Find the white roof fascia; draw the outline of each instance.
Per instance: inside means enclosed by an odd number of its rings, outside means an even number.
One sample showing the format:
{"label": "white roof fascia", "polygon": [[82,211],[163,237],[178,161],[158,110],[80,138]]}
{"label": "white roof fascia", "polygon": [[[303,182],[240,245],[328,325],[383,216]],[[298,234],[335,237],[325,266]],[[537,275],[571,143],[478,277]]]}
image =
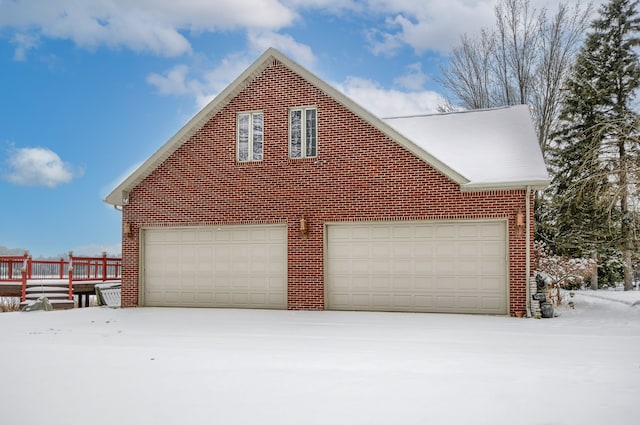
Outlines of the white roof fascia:
{"label": "white roof fascia", "polygon": [[270,47],[247,69],[189,121],[170,139],[153,154],[111,192],[103,201],[109,204],[116,205],[123,205],[123,197],[136,186],[172,154],[246,86],[269,65],[270,61],[277,60],[358,116],[418,157],[455,182],[461,185],[469,183],[468,179],[417,145],[351,99],[275,49]]}
{"label": "white roof fascia", "polygon": [[461,185],[462,192],[475,192],[497,190],[516,190],[529,188],[533,190],[543,190],[549,185],[550,181],[548,180],[533,180],[529,181],[507,182],[470,183]]}

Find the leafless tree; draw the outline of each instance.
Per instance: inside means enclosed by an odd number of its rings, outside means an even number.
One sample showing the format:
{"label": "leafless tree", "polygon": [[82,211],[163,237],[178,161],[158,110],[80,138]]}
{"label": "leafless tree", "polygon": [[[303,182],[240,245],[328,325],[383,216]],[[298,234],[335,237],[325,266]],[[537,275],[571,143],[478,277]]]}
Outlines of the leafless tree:
{"label": "leafless tree", "polygon": [[592,9],[590,5],[585,7],[578,5],[574,7],[561,3],[553,16],[549,19],[547,9],[536,10],[531,7],[529,0],[501,0],[495,9],[496,29],[484,29],[476,36],[462,35],[458,46],[453,49],[448,66],[442,70],[442,76],[439,80],[440,84],[452,94],[454,104],[466,109],[476,109],[528,103],[532,108],[541,148],[545,152],[557,121],[562,92],[562,84],[570,70],[588,24]]}

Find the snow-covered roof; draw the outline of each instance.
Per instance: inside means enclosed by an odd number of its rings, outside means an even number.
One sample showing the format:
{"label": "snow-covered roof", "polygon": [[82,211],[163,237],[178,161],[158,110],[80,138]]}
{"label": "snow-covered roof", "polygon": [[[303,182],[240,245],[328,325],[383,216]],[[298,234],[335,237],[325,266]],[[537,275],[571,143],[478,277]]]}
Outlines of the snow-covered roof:
{"label": "snow-covered roof", "polygon": [[[535,139],[530,117],[524,113],[525,107],[506,108],[504,114],[505,123],[494,117],[497,110],[397,118],[382,120],[345,95],[275,49],[269,48],[259,58],[121,183],[105,198],[105,202],[114,205],[122,205],[126,202],[129,192],[140,183],[253,80],[275,60],[297,74],[412,153],[461,186],[463,190],[483,190],[527,187],[540,188],[548,185],[548,179],[540,151],[538,146],[529,142]],[[536,172],[527,173],[505,172],[489,176],[480,172],[482,168],[495,169],[504,166],[514,169],[518,167]],[[475,168],[469,165],[476,158],[490,159],[486,161],[478,161]],[[530,164],[523,160],[527,157],[536,164]],[[488,124],[482,114],[488,118],[493,125]],[[438,137],[426,137],[430,132]],[[515,152],[524,147],[526,152]],[[467,147],[462,149],[455,142]],[[468,156],[466,161],[459,156]],[[480,150],[480,145],[485,146],[484,150]]]}
{"label": "snow-covered roof", "polygon": [[543,188],[548,184],[549,178],[532,122],[528,105],[519,105],[510,107],[440,114],[387,118],[382,120],[426,151],[465,177],[469,181],[461,185],[463,189],[476,190],[498,188],[530,186],[534,188]]}

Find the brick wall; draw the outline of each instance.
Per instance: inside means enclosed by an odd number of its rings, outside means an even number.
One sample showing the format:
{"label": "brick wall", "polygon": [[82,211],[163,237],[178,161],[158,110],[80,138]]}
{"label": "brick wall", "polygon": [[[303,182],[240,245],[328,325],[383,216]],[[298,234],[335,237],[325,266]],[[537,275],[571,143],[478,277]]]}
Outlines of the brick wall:
{"label": "brick wall", "polygon": [[[462,193],[460,187],[281,64],[274,62],[129,194],[129,205],[124,206],[123,221],[131,224],[132,236],[123,236],[123,307],[137,306],[138,301],[139,229],[145,226],[262,223],[288,223],[288,305],[290,309],[324,309],[323,226],[324,222],[370,220],[408,220],[505,218],[509,219],[510,293],[510,312],[525,309],[525,237],[515,233],[515,212],[525,209],[525,192],[520,190]],[[292,107],[317,105],[318,117],[318,158],[288,160],[288,109]],[[254,110],[264,111],[264,161],[250,163],[236,163],[236,113]],[[306,239],[299,236],[299,222],[302,215],[308,219],[310,232]]]}

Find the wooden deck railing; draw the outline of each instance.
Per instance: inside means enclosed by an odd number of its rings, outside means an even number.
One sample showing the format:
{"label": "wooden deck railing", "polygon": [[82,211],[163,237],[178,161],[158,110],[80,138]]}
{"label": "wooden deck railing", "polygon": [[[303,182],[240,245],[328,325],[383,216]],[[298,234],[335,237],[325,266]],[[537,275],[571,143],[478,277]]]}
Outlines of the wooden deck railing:
{"label": "wooden deck railing", "polygon": [[26,291],[27,281],[32,279],[47,280],[63,280],[68,281],[69,291],[69,299],[73,299],[73,281],[103,281],[120,279],[122,270],[122,258],[108,257],[104,252],[101,257],[83,257],[75,256],[70,251],[68,260],[63,259],[57,260],[34,260],[26,251],[23,256],[0,256],[0,282],[22,282],[22,301],[26,300]]}

